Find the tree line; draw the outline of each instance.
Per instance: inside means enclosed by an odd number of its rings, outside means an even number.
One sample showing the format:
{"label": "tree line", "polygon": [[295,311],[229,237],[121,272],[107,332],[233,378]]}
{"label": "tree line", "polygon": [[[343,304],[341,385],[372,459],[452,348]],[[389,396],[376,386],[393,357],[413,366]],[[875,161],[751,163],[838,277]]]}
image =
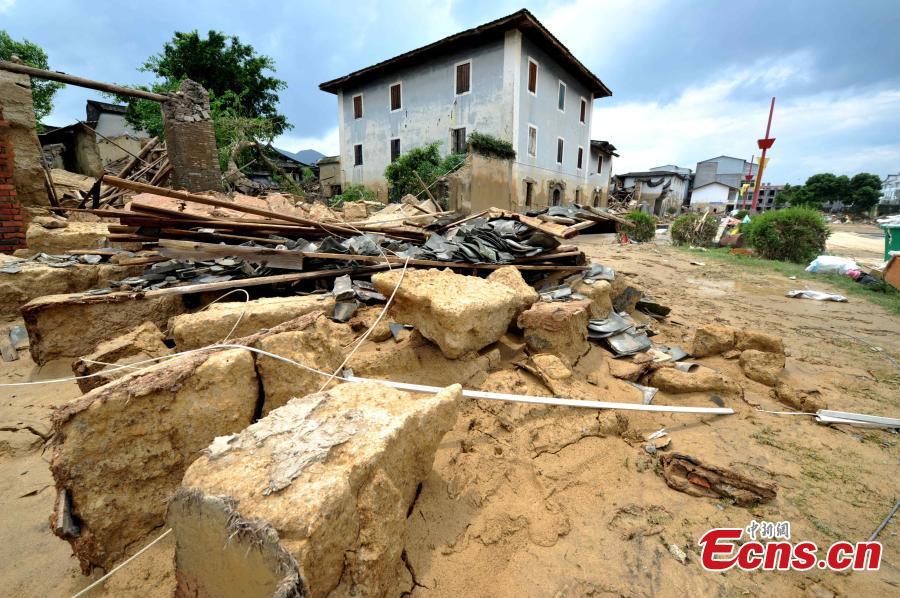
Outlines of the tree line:
{"label": "tree line", "polygon": [[804,184],[793,186],[788,184],[777,197],[778,203],[820,209],[825,205],[841,202],[845,208],[858,213],[865,213],[877,204],[881,196],[881,178],[875,174],[862,172],[851,177],[829,173],[819,173],[808,178]]}

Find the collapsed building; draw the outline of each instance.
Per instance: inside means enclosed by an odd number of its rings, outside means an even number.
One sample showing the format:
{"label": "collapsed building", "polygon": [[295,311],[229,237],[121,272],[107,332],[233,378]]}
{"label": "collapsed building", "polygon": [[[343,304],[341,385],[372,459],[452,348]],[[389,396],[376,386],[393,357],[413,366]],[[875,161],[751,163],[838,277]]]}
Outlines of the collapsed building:
{"label": "collapsed building", "polygon": [[[788,406],[808,412],[824,408],[821,398],[786,381],[782,340],[764,332],[711,324],[685,333],[667,319],[670,309],[625,273],[589,259],[573,241],[588,231],[615,235],[631,226],[627,220],[591,205],[548,206],[525,214],[492,206],[470,212],[443,210],[424,187],[425,197],[405,196],[400,203],[346,202],[337,210],[287,193],[223,194],[204,91],[190,81],[172,96],[158,96],[166,121],[166,166],[141,166],[159,142],[151,140],[115,174],[71,183],[71,198],[52,197],[53,179],[39,202],[31,176],[44,180],[0,123],[0,196],[30,219],[27,249],[0,266],[0,297],[6,318],[23,316],[30,356],[38,366],[60,359],[70,362],[83,396],[57,406],[48,451],[56,498],[49,531],[69,543],[83,573],[108,572],[157,537],[174,537],[172,592],[179,596],[385,596],[422,591],[424,572],[455,581],[434,592],[463,593],[466,574],[454,557],[470,543],[485,555],[519,533],[537,546],[553,546],[577,525],[561,503],[566,478],[544,461],[584,438],[610,438],[675,492],[751,507],[777,499],[778,484],[749,470],[674,451],[662,426],[678,420],[699,427],[717,418],[750,411],[743,400],[745,384],[761,385]],[[635,511],[623,506],[609,525],[626,538],[659,532],[637,530]],[[573,582],[573,587],[547,588],[562,596],[588,594],[602,587]],[[664,548],[683,564],[686,557],[677,539]],[[440,513],[437,522],[424,516],[424,503]],[[23,71],[20,66],[0,64],[0,73]],[[649,518],[672,517],[663,507]],[[603,590],[623,595],[627,586]],[[616,148],[596,146],[606,156]]]}

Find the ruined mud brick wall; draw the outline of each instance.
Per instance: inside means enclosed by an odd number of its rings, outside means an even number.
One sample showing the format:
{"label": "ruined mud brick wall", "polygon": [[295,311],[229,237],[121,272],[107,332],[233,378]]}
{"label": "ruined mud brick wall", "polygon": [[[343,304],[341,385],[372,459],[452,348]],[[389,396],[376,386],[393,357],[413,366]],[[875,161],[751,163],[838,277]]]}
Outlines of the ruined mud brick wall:
{"label": "ruined mud brick wall", "polygon": [[26,207],[48,206],[49,202],[42,165],[43,156],[37,135],[36,124],[31,92],[30,76],[10,72],[0,69],[0,103],[4,114],[3,118],[8,122],[7,140],[15,148],[12,177],[14,181],[17,198],[21,205]]}
{"label": "ruined mud brick wall", "polygon": [[178,92],[171,94],[170,99],[162,104],[162,110],[169,159],[172,165],[171,184],[173,188],[196,192],[221,189],[221,178],[213,124],[211,120],[209,98],[206,90],[199,84],[190,80],[184,80]]}
{"label": "ruined mud brick wall", "polygon": [[4,120],[3,106],[0,106],[0,252],[10,252],[25,247],[25,229],[23,212],[19,203],[13,177],[15,152],[8,135],[9,127],[8,121]]}

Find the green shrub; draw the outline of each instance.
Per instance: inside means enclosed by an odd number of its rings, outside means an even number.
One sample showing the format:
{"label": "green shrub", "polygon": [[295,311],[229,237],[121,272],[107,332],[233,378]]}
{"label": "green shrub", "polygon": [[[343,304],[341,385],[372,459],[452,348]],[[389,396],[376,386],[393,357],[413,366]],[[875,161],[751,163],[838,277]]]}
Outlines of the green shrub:
{"label": "green shrub", "polygon": [[341,206],[346,202],[361,201],[359,200],[370,201],[376,201],[376,195],[374,191],[362,185],[349,185],[343,189],[341,194],[332,196],[329,201],[330,207],[336,208]]}
{"label": "green shrub", "polygon": [[767,259],[805,263],[824,252],[827,238],[830,233],[829,227],[819,212],[813,209],[802,207],[792,207],[786,209],[770,211],[755,217],[742,230],[747,242],[760,257]]}
{"label": "green shrub", "polygon": [[440,142],[434,142],[423,147],[415,148],[401,155],[398,159],[387,166],[384,173],[391,189],[391,195],[392,199],[398,199],[407,194],[415,195],[423,191],[422,185],[416,178],[414,171],[426,184],[430,184],[458,166],[465,158],[465,154],[451,154],[442,158],[438,149]]}
{"label": "green shrub", "polygon": [[474,152],[487,157],[512,160],[516,159],[516,153],[511,143],[488,134],[480,133],[476,131],[471,133],[468,138],[468,144]]}
{"label": "green shrub", "polygon": [[638,210],[627,213],[626,217],[635,225],[626,231],[630,239],[641,242],[653,241],[655,234],[657,220],[656,217]]}
{"label": "green shrub", "polygon": [[697,247],[712,247],[719,223],[715,217],[707,215],[705,219],[702,213],[687,213],[675,219],[672,224],[670,231],[673,245],[685,245]]}

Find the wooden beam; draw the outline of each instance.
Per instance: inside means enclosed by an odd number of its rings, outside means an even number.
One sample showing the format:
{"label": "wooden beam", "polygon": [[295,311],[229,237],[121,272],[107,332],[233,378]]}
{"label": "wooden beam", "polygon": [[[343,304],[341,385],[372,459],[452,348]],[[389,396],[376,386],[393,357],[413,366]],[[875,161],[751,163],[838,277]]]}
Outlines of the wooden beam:
{"label": "wooden beam", "polygon": [[100,179],[106,184],[114,187],[164,196],[188,202],[198,203],[278,220],[296,223],[316,227],[346,235],[355,236],[356,231],[342,226],[323,223],[312,220],[243,205],[233,202],[225,201],[186,192],[170,189],[108,175]]}
{"label": "wooden beam", "polygon": [[124,96],[150,100],[162,103],[168,100],[168,96],[148,91],[95,81],[55,71],[49,71],[11,62],[0,60],[0,69],[27,75],[35,78],[51,80],[82,87]]}

